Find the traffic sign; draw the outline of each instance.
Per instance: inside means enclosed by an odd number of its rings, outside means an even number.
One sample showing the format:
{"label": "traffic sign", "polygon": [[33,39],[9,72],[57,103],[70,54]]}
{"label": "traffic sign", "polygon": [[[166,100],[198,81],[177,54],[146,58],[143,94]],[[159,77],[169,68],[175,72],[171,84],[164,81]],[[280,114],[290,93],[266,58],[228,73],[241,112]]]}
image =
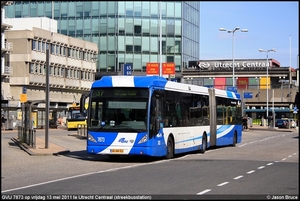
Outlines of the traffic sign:
{"label": "traffic sign", "polygon": [[295,106],[293,112],[293,113],[297,113],[298,111],[297,106]]}
{"label": "traffic sign", "polygon": [[131,63],[128,63],[124,64],[124,71],[123,69],[124,74],[122,75],[128,75],[128,76],[132,75],[133,68],[133,64]]}
{"label": "traffic sign", "polygon": [[146,74],[149,75],[159,75],[159,63],[147,63],[146,66]]}
{"label": "traffic sign", "polygon": [[20,102],[25,103],[23,102],[27,102],[27,94],[20,94]]}
{"label": "traffic sign", "polygon": [[27,90],[26,86],[23,86],[22,90],[23,94],[26,94]]}
{"label": "traffic sign", "polygon": [[244,92],[244,98],[252,98],[252,92]]}
{"label": "traffic sign", "polygon": [[233,86],[228,86],[227,89],[227,91],[231,91],[237,93],[237,87]]}
{"label": "traffic sign", "polygon": [[[160,63],[147,63],[146,66],[146,71],[147,75],[159,75],[160,71]],[[167,63],[162,63],[162,74],[165,75],[175,75],[175,63],[173,62],[169,62]]]}

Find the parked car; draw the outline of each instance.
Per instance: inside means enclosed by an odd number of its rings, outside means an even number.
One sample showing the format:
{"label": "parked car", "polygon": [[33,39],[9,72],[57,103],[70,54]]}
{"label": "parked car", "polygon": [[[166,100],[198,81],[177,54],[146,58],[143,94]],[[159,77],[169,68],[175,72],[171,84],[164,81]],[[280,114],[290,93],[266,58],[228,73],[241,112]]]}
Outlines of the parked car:
{"label": "parked car", "polygon": [[275,127],[282,128],[288,128],[288,125],[287,120],[279,119],[277,119],[275,123]]}
{"label": "parked car", "polygon": [[282,128],[296,128],[296,122],[292,119],[277,119],[275,123],[275,127]]}

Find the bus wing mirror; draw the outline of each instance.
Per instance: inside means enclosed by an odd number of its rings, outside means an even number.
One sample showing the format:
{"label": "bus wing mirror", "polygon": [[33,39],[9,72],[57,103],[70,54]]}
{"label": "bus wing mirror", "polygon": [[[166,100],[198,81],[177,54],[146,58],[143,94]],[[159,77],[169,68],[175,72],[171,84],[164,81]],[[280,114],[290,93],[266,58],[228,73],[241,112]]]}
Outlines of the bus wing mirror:
{"label": "bus wing mirror", "polygon": [[155,129],[157,132],[160,128],[160,120],[161,119],[157,118],[155,120]]}
{"label": "bus wing mirror", "polygon": [[165,97],[165,92],[162,90],[156,90],[154,93],[154,97],[157,99],[164,99]]}
{"label": "bus wing mirror", "polygon": [[85,101],[87,98],[89,94],[87,93],[83,93],[80,98],[80,113],[84,113],[85,109]]}

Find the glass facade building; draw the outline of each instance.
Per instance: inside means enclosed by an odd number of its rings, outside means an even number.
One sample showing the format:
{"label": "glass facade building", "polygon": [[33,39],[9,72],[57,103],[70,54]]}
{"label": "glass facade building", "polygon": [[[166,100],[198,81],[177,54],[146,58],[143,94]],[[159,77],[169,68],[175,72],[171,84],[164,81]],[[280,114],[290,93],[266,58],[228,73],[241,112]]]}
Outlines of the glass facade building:
{"label": "glass facade building", "polygon": [[[157,63],[162,62],[174,62],[175,66],[176,76],[182,72],[183,68],[187,67],[190,60],[198,60],[199,56],[199,45],[200,5],[200,1],[173,1],[163,2],[157,1],[153,2],[125,1],[21,1],[15,1],[11,6],[5,7],[6,17],[11,18],[40,17],[46,17],[54,19],[58,21],[58,28],[57,32],[69,36],[92,42],[98,44],[99,52],[97,59],[97,72],[110,73],[112,72],[120,74],[124,64],[132,63],[134,73],[146,74],[146,64],[149,62]],[[163,50],[160,53],[160,44]]]}

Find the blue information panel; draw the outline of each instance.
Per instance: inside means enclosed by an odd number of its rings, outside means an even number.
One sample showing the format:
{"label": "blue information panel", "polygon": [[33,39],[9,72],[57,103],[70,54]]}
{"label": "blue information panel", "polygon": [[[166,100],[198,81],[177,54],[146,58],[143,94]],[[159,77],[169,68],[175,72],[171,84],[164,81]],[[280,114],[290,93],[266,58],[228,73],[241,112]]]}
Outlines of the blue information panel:
{"label": "blue information panel", "polygon": [[237,87],[233,86],[228,86],[227,89],[227,91],[231,91],[237,93]]}
{"label": "blue information panel", "polygon": [[133,64],[127,64],[129,63],[125,64],[124,63],[124,68],[123,72],[124,74],[122,75],[130,75],[128,76],[132,75],[133,68]]}
{"label": "blue information panel", "polygon": [[26,86],[23,86],[22,91],[23,94],[26,94],[27,90]]}
{"label": "blue information panel", "polygon": [[244,98],[252,98],[252,92],[244,92]]}

